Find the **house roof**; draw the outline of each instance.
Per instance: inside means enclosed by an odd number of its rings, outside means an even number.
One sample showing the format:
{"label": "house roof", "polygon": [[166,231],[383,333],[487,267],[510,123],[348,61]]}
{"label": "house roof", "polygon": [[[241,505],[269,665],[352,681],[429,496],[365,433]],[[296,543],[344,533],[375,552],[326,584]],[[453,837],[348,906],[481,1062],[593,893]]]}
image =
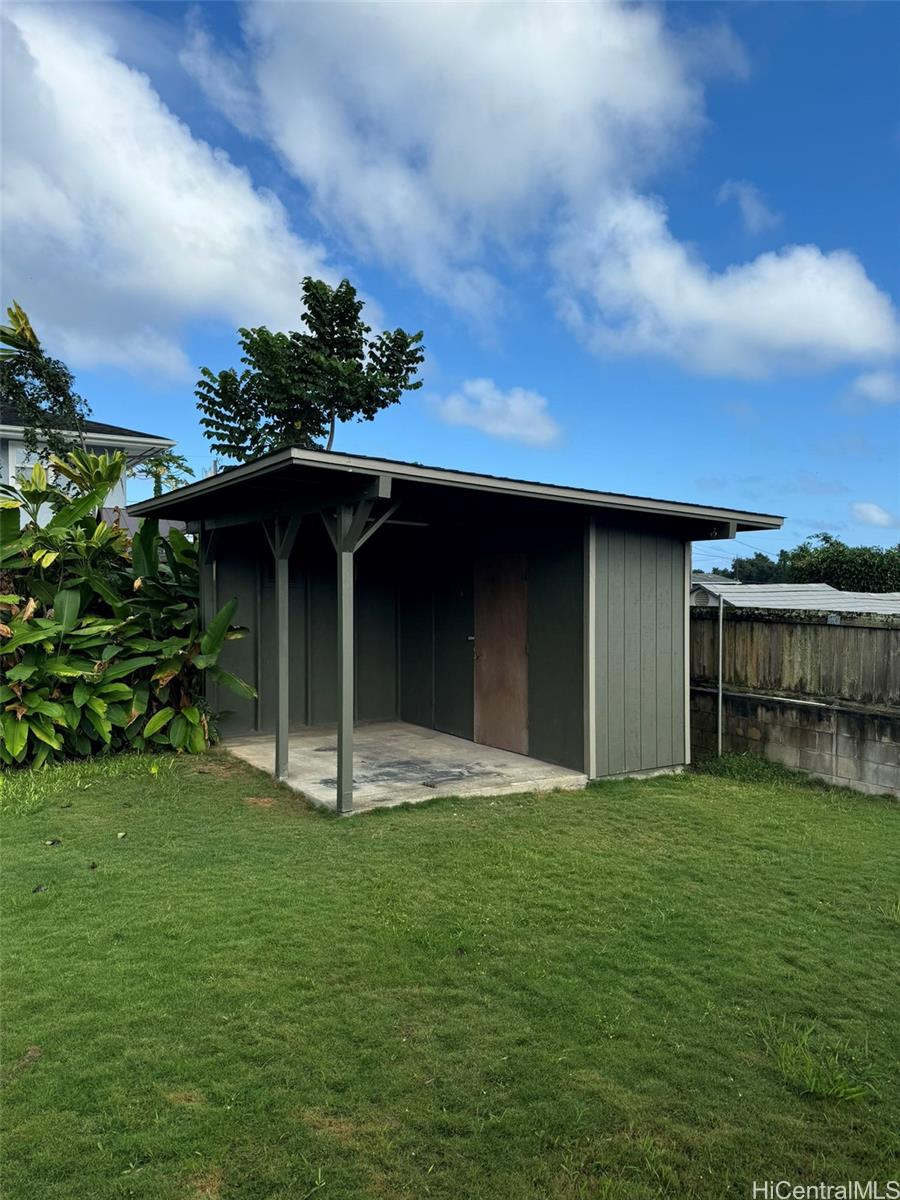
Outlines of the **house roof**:
{"label": "house roof", "polygon": [[[139,439],[163,446],[170,446],[176,444],[171,439],[102,422],[91,420],[84,420],[81,425],[85,434],[101,435],[105,438]],[[7,430],[23,430],[23,424],[16,409],[12,404],[0,404],[0,428]],[[72,426],[61,425],[60,428],[72,430]]]}
{"label": "house roof", "polygon": [[706,592],[712,604],[721,596],[726,606],[737,608],[791,611],[839,612],[866,614],[900,615],[900,593],[874,593],[843,591],[826,584],[742,584],[736,581],[725,580],[721,582],[695,582],[692,590]]}
{"label": "house roof", "polygon": [[709,521],[711,532],[695,531],[694,537],[722,536],[721,525],[728,525],[732,531],[778,529],[784,520],[780,516],[536,482],[367,456],[288,447],[134,506],[131,511],[140,516],[171,516],[193,521],[213,516],[228,504],[273,502],[287,512],[302,486],[307,490],[345,487],[349,478],[357,482],[386,477],[394,482],[422,487],[542,501],[555,501],[586,508],[682,519],[702,524]]}

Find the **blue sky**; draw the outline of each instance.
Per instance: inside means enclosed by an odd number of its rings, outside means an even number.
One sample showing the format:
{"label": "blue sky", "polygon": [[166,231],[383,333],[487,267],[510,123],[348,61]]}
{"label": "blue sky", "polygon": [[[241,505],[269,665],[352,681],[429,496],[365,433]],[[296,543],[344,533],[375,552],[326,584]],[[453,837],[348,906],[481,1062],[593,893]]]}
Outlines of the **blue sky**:
{"label": "blue sky", "polygon": [[[735,551],[777,550],[825,528],[854,543],[896,543],[900,522],[900,341],[897,218],[900,117],[895,80],[900,10],[892,4],[597,5],[75,4],[6,6],[3,292],[24,304],[48,347],[69,362],[97,418],[173,436],[199,475],[212,463],[193,405],[197,368],[235,366],[237,324],[297,328],[300,276],[349,277],[368,298],[374,324],[424,329],[428,356],[423,389],[375,421],[340,430],[337,448],[556,482],[784,513],[784,533],[747,535]],[[730,547],[697,546],[697,564],[723,564]]]}

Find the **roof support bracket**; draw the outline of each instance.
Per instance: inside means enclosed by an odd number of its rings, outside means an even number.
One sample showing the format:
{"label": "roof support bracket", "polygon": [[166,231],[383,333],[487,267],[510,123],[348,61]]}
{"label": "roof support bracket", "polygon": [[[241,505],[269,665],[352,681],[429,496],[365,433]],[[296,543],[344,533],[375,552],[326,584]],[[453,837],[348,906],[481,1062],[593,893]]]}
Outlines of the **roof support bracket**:
{"label": "roof support bracket", "polygon": [[336,550],[337,580],[337,742],[336,809],[339,814],[351,813],[353,808],[353,760],[355,689],[354,617],[355,595],[355,553],[387,520],[397,509],[397,504],[391,505],[370,524],[372,508],[382,489],[380,482],[373,492],[353,502],[339,505],[334,516],[322,511],[322,520]]}

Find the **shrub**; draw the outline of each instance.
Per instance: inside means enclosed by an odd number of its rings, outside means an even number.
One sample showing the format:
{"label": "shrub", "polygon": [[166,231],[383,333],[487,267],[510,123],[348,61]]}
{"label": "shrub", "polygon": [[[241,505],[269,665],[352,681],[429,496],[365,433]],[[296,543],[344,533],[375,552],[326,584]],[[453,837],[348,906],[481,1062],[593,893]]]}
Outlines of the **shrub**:
{"label": "shrub", "polygon": [[129,748],[163,747],[196,754],[216,739],[215,723],[201,692],[204,674],[246,696],[256,695],[252,688],[217,665],[225,641],[246,632],[231,625],[237,601],[226,603],[203,630],[200,619],[197,550],[189,539],[175,528],[162,538],[156,521],[144,521],[133,539],[119,525],[104,519],[100,509],[127,466],[124,454],[94,455],[79,450],[51,460],[52,476],[39,463],[15,485],[0,485],[0,502],[5,530],[0,558],[2,581],[0,600],[0,762],[36,766],[52,761]]}

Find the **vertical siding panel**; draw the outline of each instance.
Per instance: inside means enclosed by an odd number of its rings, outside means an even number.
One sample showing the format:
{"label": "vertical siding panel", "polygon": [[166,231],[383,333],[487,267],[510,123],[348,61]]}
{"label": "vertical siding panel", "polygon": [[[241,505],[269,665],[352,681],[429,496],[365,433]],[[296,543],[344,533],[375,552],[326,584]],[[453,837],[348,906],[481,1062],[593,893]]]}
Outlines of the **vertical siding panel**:
{"label": "vertical siding panel", "polygon": [[624,633],[624,664],[625,770],[630,771],[640,770],[641,765],[641,654],[640,589],[641,555],[641,537],[630,532],[625,539],[625,549],[623,609]]}
{"label": "vertical siding panel", "polygon": [[308,645],[306,587],[306,572],[295,553],[290,562],[289,632],[290,660],[289,685],[289,721],[291,729],[308,725],[307,700],[307,649]]}
{"label": "vertical siding panel", "polygon": [[597,532],[597,771],[600,776],[674,765],[685,761],[684,632],[685,576],[685,544],[675,538],[600,527]]}
{"label": "vertical siding panel", "polygon": [[657,764],[673,763],[674,695],[675,674],[673,668],[673,617],[671,601],[674,563],[672,543],[668,539],[658,538],[657,543],[657,579],[655,617],[657,633],[657,663],[658,681],[656,697],[656,713],[657,735],[655,750]]}
{"label": "vertical siding panel", "polygon": [[596,587],[595,606],[597,663],[595,709],[596,733],[597,774],[602,777],[611,773],[609,735],[610,671],[609,606],[610,582],[610,535],[607,529],[600,527],[596,531]]}
{"label": "vertical siding panel", "polygon": [[641,656],[640,667],[641,689],[640,722],[641,769],[657,765],[657,731],[657,661],[658,645],[656,613],[658,539],[654,537],[645,536],[640,539],[640,563],[641,571],[640,594],[640,638]]}
{"label": "vertical siding panel", "polygon": [[616,774],[626,770],[625,736],[626,724],[625,697],[625,577],[626,535],[619,531],[609,531],[609,577],[607,635],[609,646],[609,685],[605,703],[608,724],[609,774]]}
{"label": "vertical siding panel", "polygon": [[689,601],[686,585],[686,571],[689,565],[691,549],[689,543],[673,541],[671,545],[671,582],[670,597],[672,616],[672,665],[671,684],[672,706],[672,733],[671,756],[666,766],[686,762],[689,748],[686,744],[685,733],[685,673],[690,670],[689,655],[685,655],[685,607]]}

